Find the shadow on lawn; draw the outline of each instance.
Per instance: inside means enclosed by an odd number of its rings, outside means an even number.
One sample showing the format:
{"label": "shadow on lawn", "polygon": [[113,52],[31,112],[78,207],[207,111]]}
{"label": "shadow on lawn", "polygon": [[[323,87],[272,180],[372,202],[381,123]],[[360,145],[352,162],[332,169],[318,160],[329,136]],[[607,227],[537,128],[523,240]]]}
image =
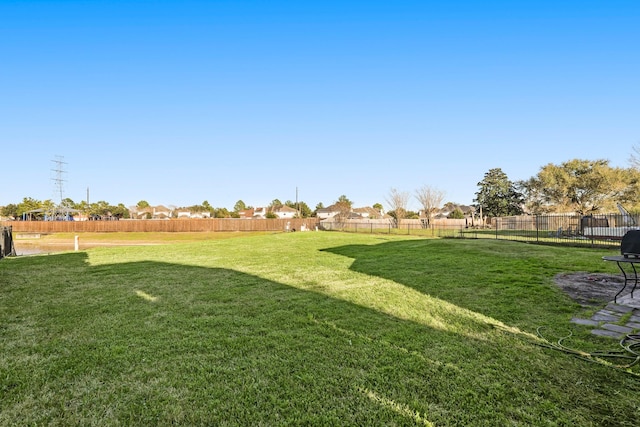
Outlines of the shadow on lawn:
{"label": "shadow on lawn", "polygon": [[495,248],[478,250],[476,245],[458,240],[411,240],[407,241],[391,241],[373,245],[350,245],[325,249],[325,251],[354,259],[350,267],[353,271],[394,281],[422,293],[503,322],[532,331],[538,326],[548,324],[549,316],[558,315],[557,319],[562,320],[574,312],[577,306],[556,288],[544,284],[544,263],[536,264],[535,260],[523,260],[512,254],[503,257],[498,251],[513,251],[513,247],[499,246]]}
{"label": "shadow on lawn", "polygon": [[[79,424],[124,424],[135,419],[139,425],[176,424],[284,424],[288,419],[311,425],[415,425],[429,421],[439,425],[504,425],[515,421],[530,425],[543,420],[578,424],[583,420],[605,421],[592,405],[575,408],[572,394],[564,392],[574,386],[576,376],[589,375],[590,380],[604,386],[607,375],[570,361],[559,370],[543,350],[499,333],[476,338],[395,317],[375,309],[326,294],[300,289],[234,270],[148,261],[91,265],[85,252],[16,259],[0,271],[3,287],[0,315],[4,342],[11,347],[11,371],[0,379],[0,419],[24,419],[22,402],[28,400],[34,409],[24,423],[39,424],[75,421]],[[346,246],[328,251],[355,259],[352,269],[390,279],[425,292],[438,290],[429,288],[430,279],[420,280],[405,271],[410,268],[425,274],[425,245],[419,242],[396,242],[373,246]],[[532,388],[538,381],[517,381],[513,379],[544,378],[545,405],[532,405]],[[632,420],[636,409],[622,403],[616,410],[620,419]],[[82,412],[73,413],[74,402],[83,402]]]}
{"label": "shadow on lawn", "polygon": [[[379,311],[324,294],[312,292],[229,269],[199,267],[151,261],[91,265],[85,252],[21,258],[10,261],[13,275],[3,285],[7,296],[3,303],[5,329],[7,342],[20,343],[27,328],[33,348],[26,348],[25,354],[43,354],[45,375],[39,385],[39,366],[18,367],[0,381],[5,403],[0,407],[10,415],[12,407],[2,406],[35,394],[35,406],[53,404],[38,402],[38,387],[53,391],[54,407],[65,408],[66,403],[84,399],[88,406],[83,410],[102,414],[117,389],[129,390],[126,395],[116,395],[120,402],[113,421],[122,421],[135,414],[143,420],[167,420],[174,407],[202,396],[208,397],[185,409],[197,423],[235,420],[238,424],[277,423],[285,419],[305,419],[312,424],[339,424],[413,423],[424,413],[435,423],[444,423],[451,414],[468,422],[497,415],[464,413],[452,398],[452,390],[459,389],[460,398],[474,382],[478,363],[500,378],[500,365],[511,360],[497,351],[492,340],[466,338],[458,340],[455,334],[391,316]],[[29,383],[36,389],[22,389],[17,385]],[[64,412],[53,411],[54,417],[67,418]],[[89,378],[90,386],[78,387]],[[20,358],[19,350],[9,357]]]}

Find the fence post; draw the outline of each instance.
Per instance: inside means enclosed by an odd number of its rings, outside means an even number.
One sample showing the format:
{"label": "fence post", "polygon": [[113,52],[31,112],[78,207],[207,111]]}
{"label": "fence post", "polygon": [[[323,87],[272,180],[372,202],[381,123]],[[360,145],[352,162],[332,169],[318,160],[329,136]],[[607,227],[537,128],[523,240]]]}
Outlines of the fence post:
{"label": "fence post", "polygon": [[0,259],[4,257],[11,256],[15,256],[16,254],[14,243],[13,244],[12,226],[6,226],[0,227]]}
{"label": "fence post", "polygon": [[539,216],[537,215],[535,215],[535,219],[536,235],[536,242],[539,242]]}

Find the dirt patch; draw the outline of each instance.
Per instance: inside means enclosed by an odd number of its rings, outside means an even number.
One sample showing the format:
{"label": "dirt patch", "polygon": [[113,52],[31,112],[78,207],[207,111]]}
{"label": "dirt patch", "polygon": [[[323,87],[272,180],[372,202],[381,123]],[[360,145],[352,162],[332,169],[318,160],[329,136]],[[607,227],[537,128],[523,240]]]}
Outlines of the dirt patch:
{"label": "dirt patch", "polygon": [[554,283],[558,286],[574,300],[584,306],[596,306],[613,300],[615,295],[621,288],[624,282],[624,278],[620,275],[616,275],[599,273],[576,272],[578,273],[562,273],[555,276]]}

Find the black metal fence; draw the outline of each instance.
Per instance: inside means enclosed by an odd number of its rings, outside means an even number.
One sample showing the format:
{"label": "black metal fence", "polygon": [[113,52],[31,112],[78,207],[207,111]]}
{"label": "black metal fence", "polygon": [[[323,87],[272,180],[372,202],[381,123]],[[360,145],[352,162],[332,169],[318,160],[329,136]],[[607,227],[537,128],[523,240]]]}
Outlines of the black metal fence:
{"label": "black metal fence", "polygon": [[461,231],[468,227],[468,221],[464,219],[458,220],[433,220],[429,221],[416,219],[407,219],[403,220],[398,224],[393,219],[355,220],[350,220],[338,221],[333,219],[320,222],[320,228],[329,231],[338,231],[356,233],[383,234],[395,234],[412,235],[428,237],[461,237]]}
{"label": "black metal fence", "polygon": [[619,247],[621,239],[627,231],[640,228],[640,219],[637,214],[606,214],[583,215],[571,214],[528,215],[492,218],[483,225],[475,225],[469,220],[443,220],[427,222],[423,220],[404,220],[398,225],[389,220],[353,221],[324,221],[320,223],[322,229],[358,233],[398,234],[431,237],[466,238],[481,238],[518,241],[543,244],[563,244],[577,246],[600,247],[612,248]]}
{"label": "black metal fence", "polygon": [[538,243],[566,244],[575,246],[606,247],[610,248],[619,247],[621,239],[629,230],[640,229],[637,215],[611,213],[607,214],[582,215],[574,214],[527,215],[507,217],[492,218],[490,229],[474,229],[461,231],[464,237],[479,238],[490,238]]}
{"label": "black metal fence", "polygon": [[0,259],[9,256],[15,256],[15,248],[13,242],[12,231],[12,227],[0,227]]}

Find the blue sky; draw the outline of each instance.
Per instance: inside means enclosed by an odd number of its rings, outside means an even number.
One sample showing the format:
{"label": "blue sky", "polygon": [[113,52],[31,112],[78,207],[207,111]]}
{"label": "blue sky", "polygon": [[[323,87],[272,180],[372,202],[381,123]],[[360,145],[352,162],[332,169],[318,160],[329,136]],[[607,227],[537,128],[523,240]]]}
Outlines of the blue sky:
{"label": "blue sky", "polygon": [[[612,166],[627,167],[632,147],[640,143],[640,4],[637,0],[579,1],[344,1],[168,1],[1,1],[0,6],[0,154],[3,178],[0,187],[0,205],[20,202],[23,197],[54,199],[54,159],[61,155],[66,163],[64,194],[74,200],[101,200],[132,205],[143,199],[153,204],[187,206],[207,201],[214,206],[231,208],[239,198],[251,206],[265,205],[274,199],[295,200],[296,194],[312,208],[318,203],[331,204],[344,194],[358,206],[384,203],[391,187],[411,193],[425,184],[444,191],[446,200],[470,205],[487,170],[500,167],[512,181],[531,178],[547,163],[559,164],[573,158],[610,160]],[[418,202],[412,197],[409,208],[418,210]]]}

